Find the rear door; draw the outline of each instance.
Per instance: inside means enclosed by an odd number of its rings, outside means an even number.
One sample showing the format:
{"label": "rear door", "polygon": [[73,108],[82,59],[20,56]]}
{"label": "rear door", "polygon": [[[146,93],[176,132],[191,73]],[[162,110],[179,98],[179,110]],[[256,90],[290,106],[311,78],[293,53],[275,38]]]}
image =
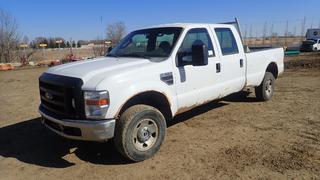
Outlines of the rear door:
{"label": "rear door", "polygon": [[221,85],[223,88],[222,97],[232,93],[242,90],[245,85],[246,65],[245,56],[240,36],[239,37],[238,33],[235,28],[219,27],[215,27],[214,32],[218,41],[218,44],[220,52],[220,62],[219,69]]}

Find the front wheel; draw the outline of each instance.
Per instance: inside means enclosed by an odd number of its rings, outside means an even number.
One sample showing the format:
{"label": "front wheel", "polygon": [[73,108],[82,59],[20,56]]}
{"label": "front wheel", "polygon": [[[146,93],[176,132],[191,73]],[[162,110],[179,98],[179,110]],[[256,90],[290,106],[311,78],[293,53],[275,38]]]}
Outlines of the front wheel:
{"label": "front wheel", "polygon": [[275,79],[272,73],[268,72],[267,71],[262,82],[259,86],[255,88],[255,92],[256,96],[259,100],[266,101],[270,100],[273,97],[275,84]]}
{"label": "front wheel", "polygon": [[166,132],[166,122],[164,117],[160,111],[153,107],[145,105],[134,105],[126,110],[120,117],[119,121],[116,123],[115,140],[114,138],[116,147],[121,154],[125,157],[133,161],[142,161],[147,159],[153,156],[159,149],[164,140]]}

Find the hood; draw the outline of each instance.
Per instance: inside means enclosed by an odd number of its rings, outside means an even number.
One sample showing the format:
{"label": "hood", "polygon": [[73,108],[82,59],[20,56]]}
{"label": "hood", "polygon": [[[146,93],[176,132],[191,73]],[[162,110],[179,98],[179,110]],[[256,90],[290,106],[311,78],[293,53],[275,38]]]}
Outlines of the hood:
{"label": "hood", "polygon": [[76,62],[60,65],[50,68],[46,73],[54,74],[59,75],[79,78],[83,80],[84,86],[88,89],[94,89],[97,84],[107,77],[115,76],[120,73],[129,71],[134,69],[138,69],[153,63],[146,59],[136,58],[122,58],[106,57],[91,60],[87,60]]}

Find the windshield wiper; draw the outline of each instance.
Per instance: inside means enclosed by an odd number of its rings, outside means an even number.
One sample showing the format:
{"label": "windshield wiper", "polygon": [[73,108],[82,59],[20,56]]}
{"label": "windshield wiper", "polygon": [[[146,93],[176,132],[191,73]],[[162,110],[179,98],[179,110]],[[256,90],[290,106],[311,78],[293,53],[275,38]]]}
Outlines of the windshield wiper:
{"label": "windshield wiper", "polygon": [[121,57],[135,57],[147,59],[150,59],[151,57],[145,55],[134,53],[130,53],[126,54],[118,55]]}

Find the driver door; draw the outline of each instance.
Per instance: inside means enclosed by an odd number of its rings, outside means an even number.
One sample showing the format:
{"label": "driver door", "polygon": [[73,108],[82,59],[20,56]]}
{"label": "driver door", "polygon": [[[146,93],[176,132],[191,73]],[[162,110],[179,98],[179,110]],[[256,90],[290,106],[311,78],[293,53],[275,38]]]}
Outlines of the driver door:
{"label": "driver door", "polygon": [[[208,64],[204,66],[197,66],[189,65],[178,67],[176,65],[176,89],[179,111],[183,111],[197,105],[203,104],[209,100],[214,99],[218,96],[218,91],[216,91],[219,79],[219,75],[216,71],[216,63],[220,60],[215,54],[215,48],[212,43],[212,39],[207,27],[203,28],[198,28],[190,29],[186,34],[183,41],[180,45],[178,53],[185,52],[190,54],[192,45],[196,41],[201,41],[207,46],[208,50]],[[189,55],[182,58],[183,61],[192,61],[192,57],[193,56]],[[177,54],[176,59],[176,63],[179,59]]]}

